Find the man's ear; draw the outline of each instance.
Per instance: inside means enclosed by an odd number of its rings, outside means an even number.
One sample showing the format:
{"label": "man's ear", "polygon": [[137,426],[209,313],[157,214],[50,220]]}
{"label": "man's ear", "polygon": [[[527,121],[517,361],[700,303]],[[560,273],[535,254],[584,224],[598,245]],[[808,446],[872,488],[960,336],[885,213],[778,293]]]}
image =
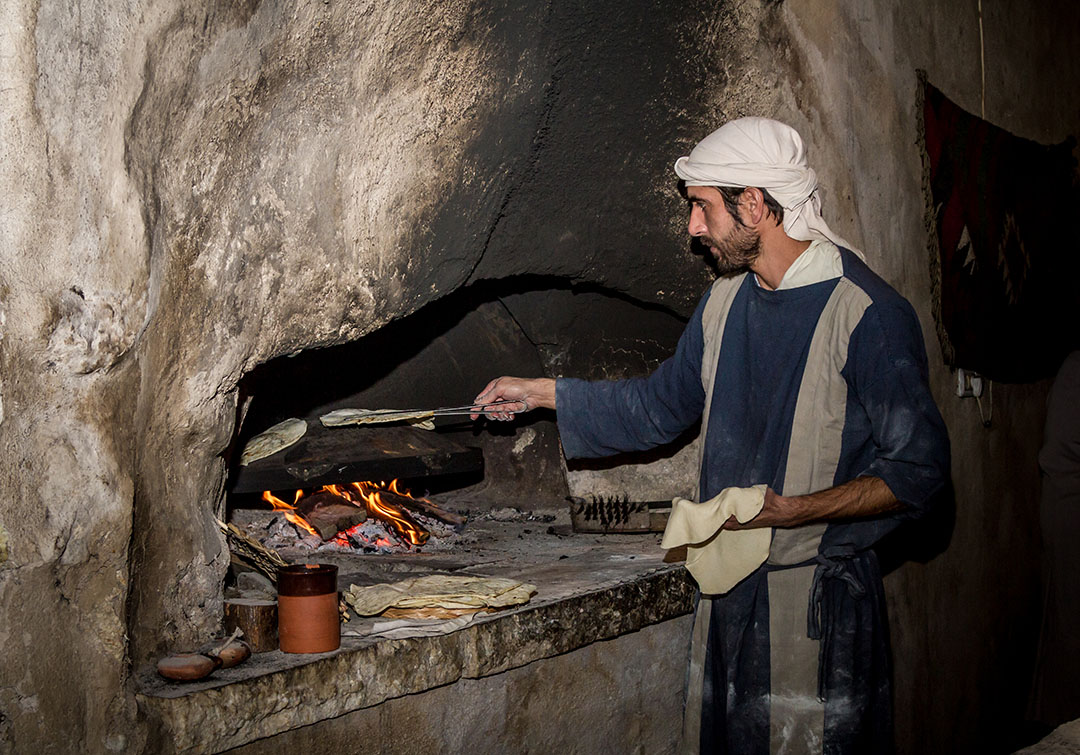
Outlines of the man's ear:
{"label": "man's ear", "polygon": [[739,207],[742,218],[746,225],[751,226],[756,226],[760,224],[765,217],[767,213],[764,200],[764,196],[760,189],[753,187],[748,187],[741,194],[739,198]]}

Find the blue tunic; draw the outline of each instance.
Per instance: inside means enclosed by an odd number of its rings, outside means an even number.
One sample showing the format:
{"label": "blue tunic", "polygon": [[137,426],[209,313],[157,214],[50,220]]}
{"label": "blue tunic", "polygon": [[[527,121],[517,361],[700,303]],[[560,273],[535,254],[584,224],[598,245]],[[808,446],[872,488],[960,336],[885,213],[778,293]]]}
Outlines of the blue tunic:
{"label": "blue tunic", "polygon": [[[927,385],[927,364],[922,332],[911,306],[852,253],[841,249],[844,276],[796,288],[771,291],[758,286],[751,275],[722,284],[725,298],[719,320],[708,306],[716,286],[703,299],[679,341],[675,354],[648,377],[607,383],[562,378],[556,383],[560,433],[566,457],[593,457],[646,449],[672,440],[707,413],[699,483],[699,500],[707,500],[727,487],[765,483],[783,495],[802,495],[868,475],[882,479],[905,508],[887,516],[775,532],[770,562],[713,605],[702,719],[701,751],[768,752],[768,717],[746,715],[769,691],[767,572],[814,563],[814,586],[810,598],[811,638],[821,639],[819,693],[825,700],[825,751],[844,752],[883,745],[890,732],[887,640],[880,577],[870,547],[903,519],[924,514],[948,475],[949,451],[945,428]],[[702,362],[711,338],[719,345],[715,366]],[[852,721],[851,695],[864,696]]]}

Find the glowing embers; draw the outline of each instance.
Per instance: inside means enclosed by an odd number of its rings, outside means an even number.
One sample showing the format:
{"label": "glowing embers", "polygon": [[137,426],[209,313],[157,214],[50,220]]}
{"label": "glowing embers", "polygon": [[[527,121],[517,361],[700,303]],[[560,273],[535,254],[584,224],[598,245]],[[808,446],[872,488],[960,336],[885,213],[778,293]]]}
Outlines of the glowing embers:
{"label": "glowing embers", "polygon": [[261,539],[272,547],[289,547],[376,552],[419,550],[421,546],[437,544],[429,542],[433,531],[439,540],[451,539],[464,523],[464,517],[442,509],[427,499],[411,497],[395,480],[389,483],[360,482],[324,486],[309,492],[297,489],[291,504],[266,490],[261,497],[275,509],[281,512],[288,524],[271,522]]}

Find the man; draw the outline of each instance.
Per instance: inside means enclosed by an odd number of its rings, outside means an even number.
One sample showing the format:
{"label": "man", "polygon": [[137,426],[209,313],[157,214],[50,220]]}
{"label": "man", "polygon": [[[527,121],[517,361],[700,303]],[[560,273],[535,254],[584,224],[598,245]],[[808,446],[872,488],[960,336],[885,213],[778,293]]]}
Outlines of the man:
{"label": "man", "polygon": [[[478,407],[497,400],[519,400],[523,409],[556,408],[566,456],[590,457],[644,449],[670,441],[700,418],[703,432],[698,499],[721,513],[722,530],[712,540],[708,530],[699,533],[702,549],[721,544],[724,579],[691,569],[702,588],[696,613],[683,732],[683,750],[748,754],[774,752],[886,752],[892,749],[890,668],[883,590],[873,544],[903,520],[923,514],[948,474],[948,442],[944,426],[928,389],[924,341],[912,307],[863,263],[861,255],[831,231],[820,216],[814,172],[808,167],[800,135],[781,122],[745,117],[722,126],[674,164],[690,205],[689,232],[712,250],[722,274],[702,300],[671,357],[648,378],[592,383],[576,380],[497,378],[476,399]],[[739,538],[755,531],[765,551],[748,563],[725,564],[732,532]],[[716,505],[736,493],[751,511]],[[491,409],[488,417],[511,420],[514,413]]]}

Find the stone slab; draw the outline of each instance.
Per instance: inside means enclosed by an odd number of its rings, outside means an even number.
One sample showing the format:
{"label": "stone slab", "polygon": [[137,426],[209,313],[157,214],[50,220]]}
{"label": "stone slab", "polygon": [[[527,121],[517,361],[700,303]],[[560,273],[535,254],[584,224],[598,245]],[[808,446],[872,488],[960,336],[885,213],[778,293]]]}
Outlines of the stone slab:
{"label": "stone slab", "polygon": [[680,564],[664,564],[664,554],[650,540],[648,549],[628,536],[618,538],[579,540],[572,559],[549,554],[547,559],[520,564],[492,562],[467,571],[518,578],[536,585],[539,591],[528,605],[487,616],[466,627],[444,635],[393,640],[345,636],[338,652],[308,656],[290,656],[279,651],[259,654],[237,668],[219,671],[205,681],[185,684],[167,683],[151,675],[143,675],[137,698],[142,713],[149,719],[161,752],[217,752],[403,696],[466,679],[481,678],[625,634],[691,612],[695,585]]}
{"label": "stone slab", "polygon": [[453,684],[397,698],[332,719],[295,729],[228,751],[228,755],[337,755],[360,752],[366,755],[504,755],[508,753],[610,753],[650,755],[674,755],[681,728],[684,680],[693,618],[688,615],[502,673],[478,679],[461,679]]}

